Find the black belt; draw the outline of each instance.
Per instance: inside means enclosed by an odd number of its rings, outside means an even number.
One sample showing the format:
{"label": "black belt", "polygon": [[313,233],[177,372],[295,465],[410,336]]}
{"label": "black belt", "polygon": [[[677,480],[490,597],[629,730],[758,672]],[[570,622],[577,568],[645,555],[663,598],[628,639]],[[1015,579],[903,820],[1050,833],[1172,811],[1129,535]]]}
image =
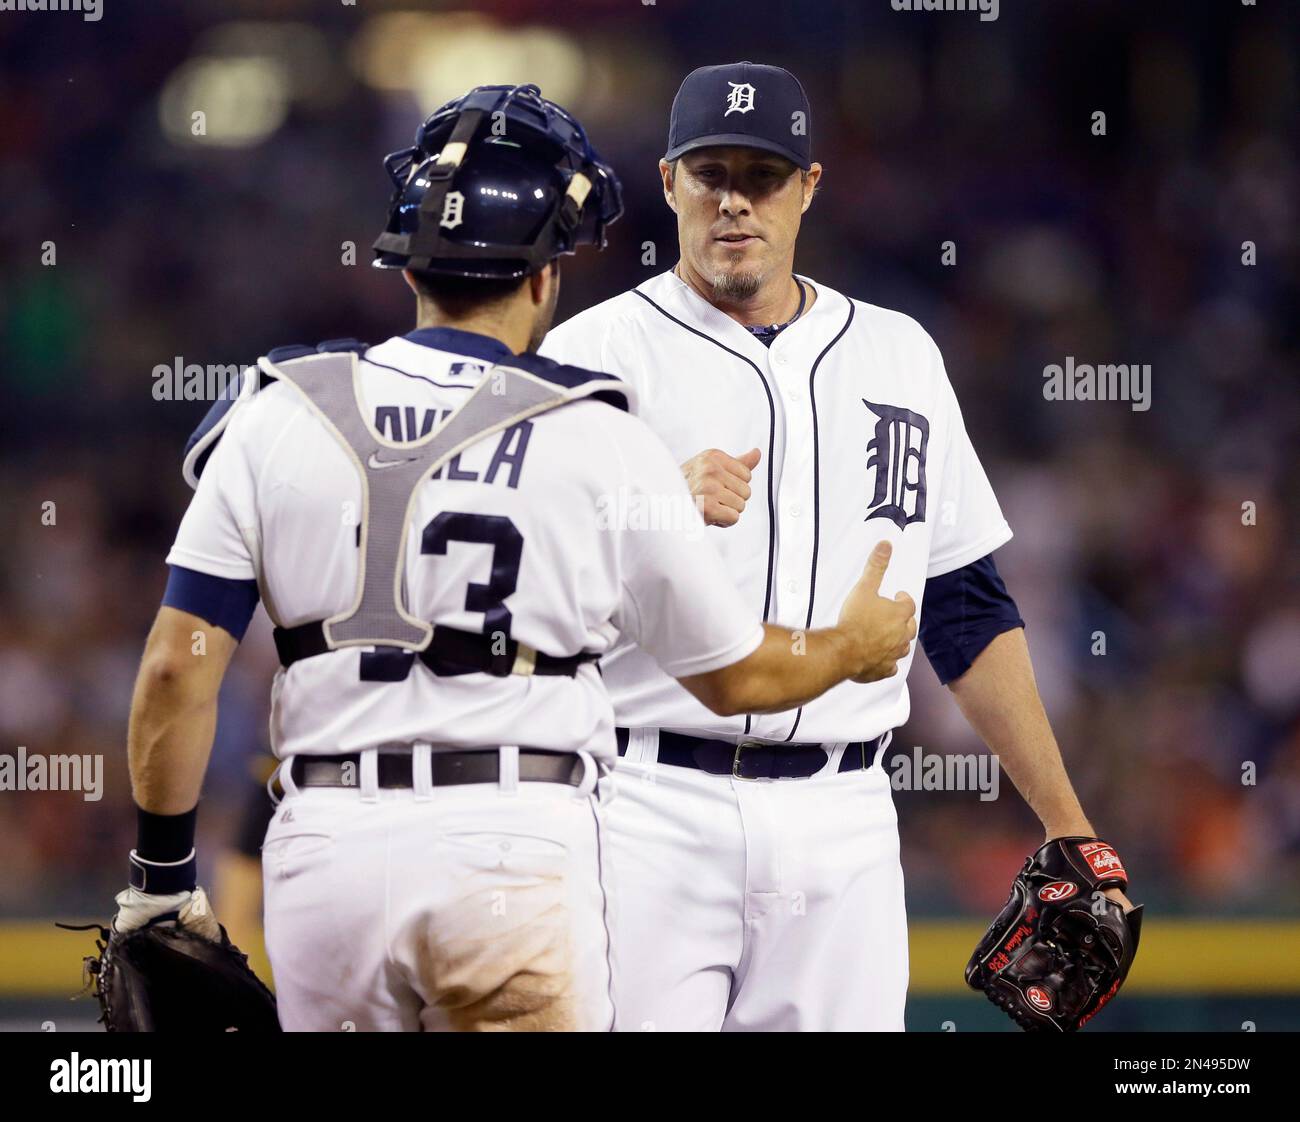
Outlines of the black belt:
{"label": "black belt", "polygon": [[[465,632],[437,626],[428,646],[419,652],[377,645],[377,650],[409,654],[420,659],[436,676],[454,676],[479,672],[501,677],[512,675],[521,648],[517,640],[509,639],[502,642],[488,634]],[[290,628],[274,628],[273,637],[281,665],[286,668],[298,661],[325,653],[332,649],[326,639],[322,621],[315,621]],[[546,676],[575,676],[580,665],[599,659],[598,653],[584,652],[569,656],[553,656],[536,651],[529,673]]]}
{"label": "black belt", "polygon": [[[830,759],[829,751],[821,744],[783,744],[737,743],[662,731],[658,733],[658,763],[700,770],[712,775],[728,775],[744,779],[783,779],[808,778],[822,770]],[[837,770],[841,773],[868,769],[874,764],[883,736],[868,742],[854,742],[847,745]],[[629,741],[629,729],[616,728],[618,755],[625,756]]]}
{"label": "black belt", "polygon": [[[499,782],[500,749],[441,750],[430,754],[433,786],[447,786]],[[335,755],[295,755],[289,768],[293,783],[299,787],[360,787],[361,754],[350,753]],[[574,753],[560,753],[537,749],[520,748],[518,755],[518,778],[522,781],[551,782],[579,786],[585,773],[584,761]],[[381,753],[377,757],[378,787],[413,789],[413,756],[409,753]]]}

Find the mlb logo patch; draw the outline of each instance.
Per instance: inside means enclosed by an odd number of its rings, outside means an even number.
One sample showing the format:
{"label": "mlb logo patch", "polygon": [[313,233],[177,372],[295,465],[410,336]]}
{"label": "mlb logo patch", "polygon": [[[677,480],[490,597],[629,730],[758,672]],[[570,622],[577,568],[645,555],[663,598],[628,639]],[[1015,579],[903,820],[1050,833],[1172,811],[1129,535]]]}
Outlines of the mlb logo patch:
{"label": "mlb logo patch", "polygon": [[1127,880],[1127,875],[1114,848],[1105,842],[1098,841],[1081,844],[1077,847],[1095,876],[1102,877],[1118,876]]}

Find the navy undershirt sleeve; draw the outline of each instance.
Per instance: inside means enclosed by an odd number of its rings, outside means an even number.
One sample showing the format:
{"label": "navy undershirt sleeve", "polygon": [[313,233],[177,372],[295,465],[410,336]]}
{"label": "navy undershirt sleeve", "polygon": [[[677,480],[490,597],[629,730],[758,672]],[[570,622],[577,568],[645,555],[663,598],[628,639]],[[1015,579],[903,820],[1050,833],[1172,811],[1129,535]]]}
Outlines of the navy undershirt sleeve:
{"label": "navy undershirt sleeve", "polygon": [[169,578],[162,601],[163,605],[198,616],[213,625],[223,628],[237,640],[242,640],[260,598],[256,580],[239,580],[217,577],[180,566],[171,565]]}
{"label": "navy undershirt sleeve", "polygon": [[941,683],[947,685],[964,674],[978,656],[998,634],[1026,625],[997,570],[991,554],[956,570],[927,580],[919,629],[921,644]]}

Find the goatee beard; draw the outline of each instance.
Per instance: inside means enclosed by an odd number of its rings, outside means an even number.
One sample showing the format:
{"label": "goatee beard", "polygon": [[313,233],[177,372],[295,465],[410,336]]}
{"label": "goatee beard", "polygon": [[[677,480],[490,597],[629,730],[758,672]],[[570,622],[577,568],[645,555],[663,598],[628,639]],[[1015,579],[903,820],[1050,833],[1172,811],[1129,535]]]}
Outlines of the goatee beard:
{"label": "goatee beard", "polygon": [[753,298],[761,288],[762,277],[756,273],[718,273],[711,278],[711,286],[715,301],[743,303]]}

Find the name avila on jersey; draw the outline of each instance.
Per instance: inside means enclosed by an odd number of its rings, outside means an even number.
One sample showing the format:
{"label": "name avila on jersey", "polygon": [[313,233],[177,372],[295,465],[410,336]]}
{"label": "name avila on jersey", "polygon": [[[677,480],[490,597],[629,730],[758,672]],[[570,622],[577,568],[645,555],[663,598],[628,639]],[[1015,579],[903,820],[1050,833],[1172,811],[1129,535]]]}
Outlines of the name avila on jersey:
{"label": "name avila on jersey", "polygon": [[[456,481],[494,483],[503,470],[509,468],[504,484],[512,489],[517,489],[532,430],[532,422],[525,420],[502,431],[498,436],[494,446],[486,440],[452,457],[445,466],[430,474],[430,478]],[[453,410],[425,408],[417,429],[417,409],[413,406],[380,405],[376,408],[374,424],[376,431],[389,440],[401,443],[422,439]],[[475,469],[473,463],[484,459],[484,450],[489,447],[494,448],[486,462]],[[471,466],[462,465],[462,457],[470,458]]]}

